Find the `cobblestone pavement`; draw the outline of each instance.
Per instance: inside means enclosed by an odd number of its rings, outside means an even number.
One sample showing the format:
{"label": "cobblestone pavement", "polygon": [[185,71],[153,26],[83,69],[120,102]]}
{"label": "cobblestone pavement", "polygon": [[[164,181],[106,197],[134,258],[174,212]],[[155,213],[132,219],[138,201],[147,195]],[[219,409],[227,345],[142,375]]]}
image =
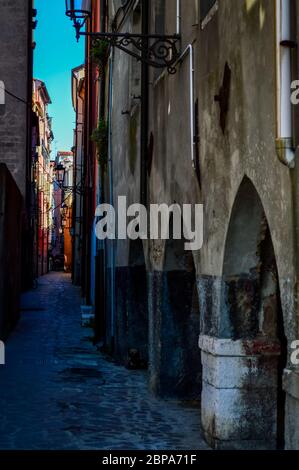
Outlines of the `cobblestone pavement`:
{"label": "cobblestone pavement", "polygon": [[79,289],[71,285],[70,276],[63,273],[52,273],[40,279],[38,289],[24,295],[21,320],[6,344],[6,365],[0,367],[0,449],[111,449],[115,450],[134,449],[156,450],[163,449],[203,449],[207,448],[201,436],[199,407],[185,406],[176,402],[166,402],[155,398],[148,392],[146,372],[128,370],[108,361],[95,349],[90,340],[92,331],[80,326],[80,304]]}

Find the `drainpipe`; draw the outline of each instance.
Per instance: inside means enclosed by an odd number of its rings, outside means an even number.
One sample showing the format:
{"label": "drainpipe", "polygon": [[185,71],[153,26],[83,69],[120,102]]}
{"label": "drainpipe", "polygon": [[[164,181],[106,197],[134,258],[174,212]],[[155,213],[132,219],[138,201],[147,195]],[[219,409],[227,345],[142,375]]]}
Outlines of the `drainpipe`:
{"label": "drainpipe", "polygon": [[[193,45],[189,44],[178,59],[178,63],[181,63],[188,54],[189,56],[189,95],[190,117],[190,138],[191,160],[193,169],[196,171],[195,152],[195,129],[194,106],[194,62]],[[181,0],[176,0],[176,34],[181,36]]]}
{"label": "drainpipe", "polygon": [[82,172],[83,174],[82,185],[84,189],[83,197],[82,230],[82,252],[81,275],[81,295],[83,299],[83,303],[87,305],[89,304],[88,293],[88,284],[87,280],[88,272],[88,240],[89,214],[88,210],[89,204],[89,181],[88,177],[89,173],[88,152],[88,145],[90,132],[89,131],[89,114],[90,110],[89,108],[90,104],[89,93],[90,82],[89,73],[89,53],[88,40],[85,41],[85,74],[84,78],[85,82],[84,113],[83,141],[82,143],[83,147],[82,160]]}
{"label": "drainpipe", "polygon": [[[149,110],[149,89],[148,85],[149,81],[149,68],[146,62],[142,60],[141,71],[141,143],[140,141],[141,149],[141,157],[140,180],[140,203],[147,207],[147,163],[148,141],[148,125],[149,120],[148,116]],[[145,38],[149,33],[149,0],[142,0],[142,34]],[[143,39],[144,49],[142,53],[143,59],[145,59],[147,54],[146,52],[148,43],[148,39]]]}
{"label": "drainpipe", "polygon": [[[295,164],[299,157],[298,136],[296,130],[298,117],[296,112],[293,114],[292,104],[290,99],[291,91],[292,72],[294,71],[294,64],[298,74],[297,59],[295,64],[291,62],[294,57],[293,51],[296,51],[296,43],[293,39],[293,33],[296,28],[292,22],[297,16],[297,9],[291,0],[276,0],[276,56],[277,98],[277,132],[276,149],[279,160],[291,169],[290,173],[292,186],[292,191],[294,235],[295,270],[296,276],[294,297],[297,327],[298,335],[299,323],[299,164]],[[298,31],[295,32],[297,37]]]}
{"label": "drainpipe", "polygon": [[[109,182],[109,196],[110,200],[109,202],[112,207],[114,207],[113,188],[113,169],[112,146],[112,121],[113,99],[113,69],[114,53],[114,49],[112,48],[109,60],[109,104],[108,127],[108,160]],[[111,322],[111,339],[113,340],[115,332],[115,261],[114,240],[110,240],[110,259],[111,267],[110,280],[111,284],[110,289]]]}
{"label": "drainpipe", "polygon": [[291,14],[291,0],[276,0],[276,59],[277,103],[277,127],[276,150],[279,160],[289,168],[293,168],[295,163],[295,157],[293,137],[292,106],[290,98],[292,75],[292,49],[294,46],[292,39]]}
{"label": "drainpipe", "polygon": [[176,34],[179,35],[181,34],[181,0],[177,0],[176,8],[177,12],[176,19]]}
{"label": "drainpipe", "polygon": [[[295,270],[294,301],[294,307],[296,327],[295,337],[287,339],[290,340],[297,340],[299,332],[299,167],[298,162],[299,154],[297,125],[298,123],[298,112],[293,115],[290,97],[291,90],[292,73],[295,67],[298,74],[298,57],[296,57],[296,62],[292,64],[293,55],[291,51],[297,51],[296,44],[292,39],[293,28],[296,30],[296,40],[298,36],[297,26],[294,28],[292,23],[297,17],[297,2],[291,2],[291,0],[276,0],[276,34],[277,82],[277,139],[276,144],[277,154],[281,162],[288,166],[291,170],[290,173],[292,188],[293,222]],[[290,387],[295,377],[292,380],[292,373],[299,375],[298,366],[292,365],[289,359],[284,372],[283,383],[283,387],[286,392],[290,394]]]}
{"label": "drainpipe", "polygon": [[[299,163],[299,132],[298,128],[299,120],[299,110],[297,104],[293,114],[294,135],[295,159],[295,163],[294,168],[291,172],[292,190],[293,196],[294,240],[295,266],[296,277],[295,290],[295,309],[296,315],[297,337],[293,339],[299,338]],[[297,25],[298,3],[294,2],[292,5],[291,15],[295,21],[293,24],[294,36],[297,43],[298,43],[298,37],[299,33]],[[296,57],[294,54],[293,72],[297,77],[299,72],[298,64],[299,66],[298,48],[295,48]],[[297,374],[299,374],[298,365],[297,367]]]}
{"label": "drainpipe", "polygon": [[191,160],[193,169],[196,171],[195,152],[195,128],[194,121],[195,123],[194,114],[194,57],[193,48],[192,44],[189,44],[178,59],[178,63],[181,63],[188,54],[189,56],[189,95],[190,117],[190,138]]}

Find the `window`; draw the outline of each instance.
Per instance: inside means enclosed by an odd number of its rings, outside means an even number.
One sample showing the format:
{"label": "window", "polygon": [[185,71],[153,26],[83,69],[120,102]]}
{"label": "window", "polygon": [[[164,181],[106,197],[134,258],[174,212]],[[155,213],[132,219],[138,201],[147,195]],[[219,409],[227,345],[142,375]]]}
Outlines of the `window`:
{"label": "window", "polygon": [[200,18],[202,22],[208,14],[212,8],[217,2],[217,0],[200,0]]}

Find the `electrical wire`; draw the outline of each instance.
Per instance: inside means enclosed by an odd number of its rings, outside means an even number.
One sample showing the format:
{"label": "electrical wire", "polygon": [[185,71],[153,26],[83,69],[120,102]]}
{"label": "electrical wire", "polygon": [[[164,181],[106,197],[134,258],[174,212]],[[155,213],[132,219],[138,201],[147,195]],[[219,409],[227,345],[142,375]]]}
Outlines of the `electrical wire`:
{"label": "electrical wire", "polygon": [[[82,194],[82,191],[80,191],[79,186],[82,182],[83,181],[80,181],[77,186],[72,189],[67,188],[69,193],[62,202],[57,206],[53,208],[52,207],[47,210],[48,211],[42,212],[39,211],[39,216],[43,216],[48,213],[57,209],[62,206],[62,204],[68,200],[71,194],[70,193],[74,194]],[[21,98],[6,89],[7,88],[0,87],[6,94],[12,97],[22,103],[28,105],[32,106],[31,105],[28,101]],[[50,178],[50,183],[52,184],[56,183],[59,187],[61,189],[63,189],[63,184],[52,178],[50,174],[40,162],[38,161],[37,163]]]}
{"label": "electrical wire", "polygon": [[22,99],[24,98],[21,98],[13,93],[9,91],[4,87],[5,88],[1,87],[0,87],[6,94],[12,97],[20,102],[22,102],[22,103],[27,105],[31,105],[31,103],[27,102],[29,101]]}
{"label": "electrical wire", "polygon": [[[56,184],[60,189],[64,189],[67,188],[63,185],[64,184],[59,182],[54,178],[52,176],[48,171],[43,165],[41,162],[37,161],[36,163],[38,164],[49,177],[50,179],[49,183],[52,184]],[[77,184],[79,185],[81,182]]]}
{"label": "electrical wire", "polygon": [[[47,210],[48,211],[40,212],[40,215],[42,216],[49,213],[49,212],[54,211],[63,205],[69,198],[69,197],[75,193],[77,194],[76,190],[82,182],[81,180],[72,190],[68,189],[69,194],[68,194],[60,204],[53,208],[52,207]],[[82,194],[81,192],[78,194]]]}
{"label": "electrical wire", "polygon": [[[61,203],[57,206],[53,208],[52,207],[48,209],[48,210],[44,212],[38,211],[39,215],[41,217],[51,212],[52,211],[54,211],[60,207],[68,200],[72,193],[73,194],[82,194],[82,191],[80,191],[79,186],[80,185],[82,181],[81,180],[75,188],[70,190],[71,189],[67,188],[69,193]],[[21,98],[6,89],[7,88],[0,87],[6,94],[12,97],[18,101],[21,102],[26,105],[32,105],[28,101]],[[50,174],[40,162],[38,161],[37,163],[50,178],[50,183],[52,184],[56,183],[59,187],[61,189],[63,189],[63,184],[52,178]]]}
{"label": "electrical wire", "polygon": [[52,211],[54,211],[58,209],[69,199],[70,195],[69,193],[63,200],[60,204],[53,208],[48,209],[48,210],[41,214],[43,214],[43,215],[48,213]]}

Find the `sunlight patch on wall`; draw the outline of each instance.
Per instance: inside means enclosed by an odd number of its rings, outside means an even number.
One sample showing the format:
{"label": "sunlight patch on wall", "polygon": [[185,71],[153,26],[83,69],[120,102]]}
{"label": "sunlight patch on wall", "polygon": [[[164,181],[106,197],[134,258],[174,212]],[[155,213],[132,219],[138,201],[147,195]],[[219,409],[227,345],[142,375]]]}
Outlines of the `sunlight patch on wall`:
{"label": "sunlight patch on wall", "polygon": [[[264,26],[265,22],[266,15],[266,11],[262,4],[260,2],[259,9],[259,22],[260,30],[262,30]],[[260,0],[245,0],[246,8],[246,12],[249,14],[256,5],[257,7],[257,5]]]}
{"label": "sunlight patch on wall", "polygon": [[260,22],[260,29],[262,30],[264,26],[265,22],[266,13],[265,10],[261,4],[260,6],[259,16]]}
{"label": "sunlight patch on wall", "polygon": [[248,13],[250,12],[257,2],[259,0],[246,0],[246,9]]}

